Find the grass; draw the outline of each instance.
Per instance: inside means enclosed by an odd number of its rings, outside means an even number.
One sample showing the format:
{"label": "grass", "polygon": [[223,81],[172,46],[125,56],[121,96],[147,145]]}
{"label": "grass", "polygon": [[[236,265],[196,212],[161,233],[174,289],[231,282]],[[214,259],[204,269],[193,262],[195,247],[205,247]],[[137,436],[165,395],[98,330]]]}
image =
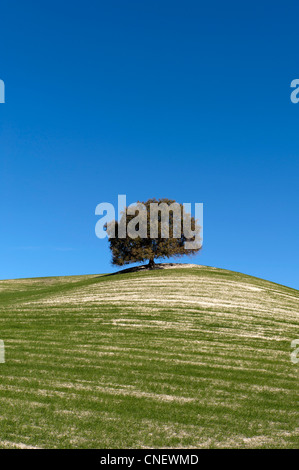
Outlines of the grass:
{"label": "grass", "polygon": [[0,281],[0,339],[5,341],[6,363],[0,365],[0,448],[27,447],[56,448],[172,448],[176,447],[195,448],[293,448],[298,447],[299,416],[297,412],[298,366],[290,361],[290,342],[298,336],[298,315],[299,291],[241,274],[209,267],[179,268],[108,276],[82,276]]}

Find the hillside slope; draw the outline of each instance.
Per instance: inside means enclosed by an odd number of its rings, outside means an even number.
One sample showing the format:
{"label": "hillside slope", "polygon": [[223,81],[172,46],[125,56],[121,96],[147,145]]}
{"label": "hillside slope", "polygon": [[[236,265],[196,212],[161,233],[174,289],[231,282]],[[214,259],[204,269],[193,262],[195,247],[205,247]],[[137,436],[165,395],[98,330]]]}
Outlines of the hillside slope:
{"label": "hillside slope", "polygon": [[94,448],[163,447],[298,447],[298,415],[297,411],[298,367],[290,361],[290,342],[299,336],[299,291],[241,274],[209,267],[179,268],[174,269],[99,276],[83,276],[0,281],[0,339],[4,340],[6,349],[6,364],[0,364],[0,447]]}

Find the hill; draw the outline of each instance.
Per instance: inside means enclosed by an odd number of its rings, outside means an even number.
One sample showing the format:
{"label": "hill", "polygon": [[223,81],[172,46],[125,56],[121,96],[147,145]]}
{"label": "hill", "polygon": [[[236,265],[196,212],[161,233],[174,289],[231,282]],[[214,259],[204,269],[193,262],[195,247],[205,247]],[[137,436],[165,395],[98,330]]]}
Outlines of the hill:
{"label": "hill", "polygon": [[83,448],[153,448],[194,447],[289,448],[298,446],[298,415],[297,411],[298,367],[290,361],[290,342],[298,336],[299,291],[242,274],[209,267],[178,267],[172,269],[134,272],[112,275],[96,275],[0,281],[0,339],[5,341],[6,363],[0,365],[0,447]]}

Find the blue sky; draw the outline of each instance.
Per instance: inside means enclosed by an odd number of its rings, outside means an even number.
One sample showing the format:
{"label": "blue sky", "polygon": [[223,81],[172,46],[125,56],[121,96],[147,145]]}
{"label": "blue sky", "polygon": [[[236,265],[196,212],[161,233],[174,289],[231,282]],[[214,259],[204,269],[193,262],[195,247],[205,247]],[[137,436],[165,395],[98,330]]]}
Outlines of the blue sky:
{"label": "blue sky", "polygon": [[204,250],[190,262],[235,270],[299,288],[298,261],[298,174],[299,150],[298,146],[299,106],[290,102],[291,80],[299,78],[298,57],[298,2],[266,1],[141,1],[10,1],[1,1],[0,58],[0,77],[6,84],[6,103],[0,105],[0,279],[11,278],[110,272],[112,268],[107,241],[96,239],[94,229],[97,218],[94,213],[96,205],[102,202],[117,203],[117,194],[126,194],[129,203],[154,197],[169,197],[181,202],[204,202]]}

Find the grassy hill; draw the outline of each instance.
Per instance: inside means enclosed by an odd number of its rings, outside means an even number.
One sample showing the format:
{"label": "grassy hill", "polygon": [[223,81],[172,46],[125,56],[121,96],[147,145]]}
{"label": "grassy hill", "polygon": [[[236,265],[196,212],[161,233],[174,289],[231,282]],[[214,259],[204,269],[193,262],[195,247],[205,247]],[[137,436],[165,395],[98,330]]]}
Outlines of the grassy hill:
{"label": "grassy hill", "polygon": [[298,366],[290,361],[290,342],[299,336],[299,291],[238,273],[208,267],[178,268],[113,275],[99,275],[0,281],[0,339],[4,340],[6,349],[6,364],[0,364],[0,447],[94,448],[187,447],[298,447],[299,418],[297,412]]}

